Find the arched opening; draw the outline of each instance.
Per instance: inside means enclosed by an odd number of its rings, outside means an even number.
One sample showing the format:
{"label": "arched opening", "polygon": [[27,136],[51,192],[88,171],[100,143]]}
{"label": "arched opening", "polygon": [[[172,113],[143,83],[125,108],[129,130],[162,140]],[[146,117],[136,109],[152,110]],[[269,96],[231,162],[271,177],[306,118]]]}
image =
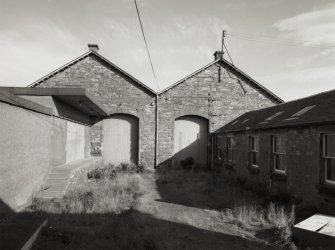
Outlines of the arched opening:
{"label": "arched opening", "polygon": [[124,162],[132,162],[138,164],[139,135],[139,122],[137,117],[131,115],[123,114],[114,114],[108,118],[103,120],[103,147],[102,149],[103,163],[106,164],[110,163],[114,164],[118,164]]}
{"label": "arched opening", "polygon": [[187,159],[193,158],[195,164],[203,166],[206,166],[207,162],[207,155],[208,133],[208,120],[202,117],[193,115],[188,115],[177,118],[174,122],[174,158],[173,156],[174,165],[181,165],[181,162]]}

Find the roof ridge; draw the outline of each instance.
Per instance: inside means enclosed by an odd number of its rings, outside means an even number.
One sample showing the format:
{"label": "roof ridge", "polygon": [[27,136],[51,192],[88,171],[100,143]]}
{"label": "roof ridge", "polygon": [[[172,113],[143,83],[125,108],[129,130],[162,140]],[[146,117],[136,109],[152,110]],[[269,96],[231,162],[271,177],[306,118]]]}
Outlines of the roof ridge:
{"label": "roof ridge", "polygon": [[260,109],[255,110],[247,112],[245,114],[254,112],[263,111],[267,109],[276,108],[276,107],[289,104],[301,101],[302,100],[310,98],[321,95],[329,93],[335,91],[335,89],[331,90],[330,90],[322,92],[315,94],[310,95],[305,97],[297,98],[299,99],[292,100],[278,104],[271,106]]}
{"label": "roof ridge", "polygon": [[282,99],[266,88],[248,75],[234,65],[230,63],[226,60],[222,58],[220,58],[213,61],[199,69],[195,71],[166,88],[157,94],[160,95],[164,93],[170,89],[178,85],[188,79],[197,74],[216,63],[221,62],[236,70],[237,72],[245,77],[250,81],[260,88],[269,95],[273,98],[276,99],[279,103],[284,102]]}
{"label": "roof ridge", "polygon": [[172,88],[176,86],[193,76],[211,66],[219,61],[220,61],[220,59],[216,59],[218,60],[215,60],[206,65],[199,69],[195,71],[183,78],[179,80],[173,84],[164,89],[158,93],[158,95],[162,94]]}
{"label": "roof ridge", "polygon": [[33,87],[38,85],[42,82],[51,77],[57,74],[61,71],[67,68],[81,60],[92,54],[104,61],[111,66],[115,68],[123,74],[130,78],[132,80],[139,84],[141,86],[157,96],[157,92],[152,89],[133,76],[128,73],[127,72],[116,65],[103,56],[98,53],[94,51],[90,50],[91,51],[86,52],[80,56],[69,62],[60,67],[48,74],[28,85],[27,87]]}

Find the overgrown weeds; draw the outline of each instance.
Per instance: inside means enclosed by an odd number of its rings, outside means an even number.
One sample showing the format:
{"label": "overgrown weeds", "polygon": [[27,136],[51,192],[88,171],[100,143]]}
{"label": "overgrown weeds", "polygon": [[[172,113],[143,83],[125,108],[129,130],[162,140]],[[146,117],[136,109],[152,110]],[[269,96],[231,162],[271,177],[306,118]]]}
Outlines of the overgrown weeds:
{"label": "overgrown weeds", "polygon": [[138,197],[144,192],[142,184],[141,186],[142,177],[135,172],[136,168],[133,164],[121,164],[119,167],[110,166],[94,169],[87,174],[87,178],[92,180],[76,187],[71,190],[62,198],[56,198],[49,201],[38,198],[34,198],[31,207],[32,210],[50,213],[71,214],[76,213],[76,214],[107,213],[119,213],[130,209],[137,205]]}
{"label": "overgrown weeds", "polygon": [[278,245],[287,245],[291,243],[292,239],[292,228],[294,224],[295,216],[295,207],[294,205],[287,207],[278,204],[270,203],[267,207],[263,207],[255,205],[246,204],[237,206],[235,206],[231,209],[227,209],[222,212],[222,218],[225,220],[230,220],[231,222],[235,222],[240,226],[247,229],[252,230],[272,229],[277,239],[274,243]]}
{"label": "overgrown weeds", "polygon": [[87,178],[90,179],[100,179],[107,178],[112,179],[118,176],[116,175],[121,173],[128,174],[142,173],[144,171],[144,167],[140,165],[137,165],[133,163],[122,163],[116,166],[112,164],[110,164],[106,166],[98,168],[92,170],[87,173]]}

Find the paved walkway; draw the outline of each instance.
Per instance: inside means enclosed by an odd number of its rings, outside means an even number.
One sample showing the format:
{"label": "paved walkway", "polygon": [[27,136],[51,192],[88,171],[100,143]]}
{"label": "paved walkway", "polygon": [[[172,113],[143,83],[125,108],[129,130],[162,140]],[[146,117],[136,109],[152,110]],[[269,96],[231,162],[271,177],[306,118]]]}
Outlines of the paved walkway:
{"label": "paved walkway", "polygon": [[88,168],[92,168],[100,166],[102,163],[102,157],[88,157],[88,158],[81,160],[76,161],[55,167],[52,168],[48,176],[40,197],[46,199],[59,198],[65,195],[66,192],[69,185],[69,182],[76,172]]}

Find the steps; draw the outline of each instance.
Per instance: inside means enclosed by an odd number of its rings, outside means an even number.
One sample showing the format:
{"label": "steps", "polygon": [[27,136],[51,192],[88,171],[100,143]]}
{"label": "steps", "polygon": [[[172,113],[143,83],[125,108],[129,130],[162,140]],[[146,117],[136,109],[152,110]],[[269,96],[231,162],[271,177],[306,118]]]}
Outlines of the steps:
{"label": "steps", "polygon": [[52,168],[48,175],[47,179],[44,185],[45,188],[42,191],[40,197],[45,199],[60,198],[64,196],[68,188],[70,179],[74,176],[76,172],[82,170],[82,169],[98,167],[102,165],[102,157],[90,157],[82,160],[72,162]]}

